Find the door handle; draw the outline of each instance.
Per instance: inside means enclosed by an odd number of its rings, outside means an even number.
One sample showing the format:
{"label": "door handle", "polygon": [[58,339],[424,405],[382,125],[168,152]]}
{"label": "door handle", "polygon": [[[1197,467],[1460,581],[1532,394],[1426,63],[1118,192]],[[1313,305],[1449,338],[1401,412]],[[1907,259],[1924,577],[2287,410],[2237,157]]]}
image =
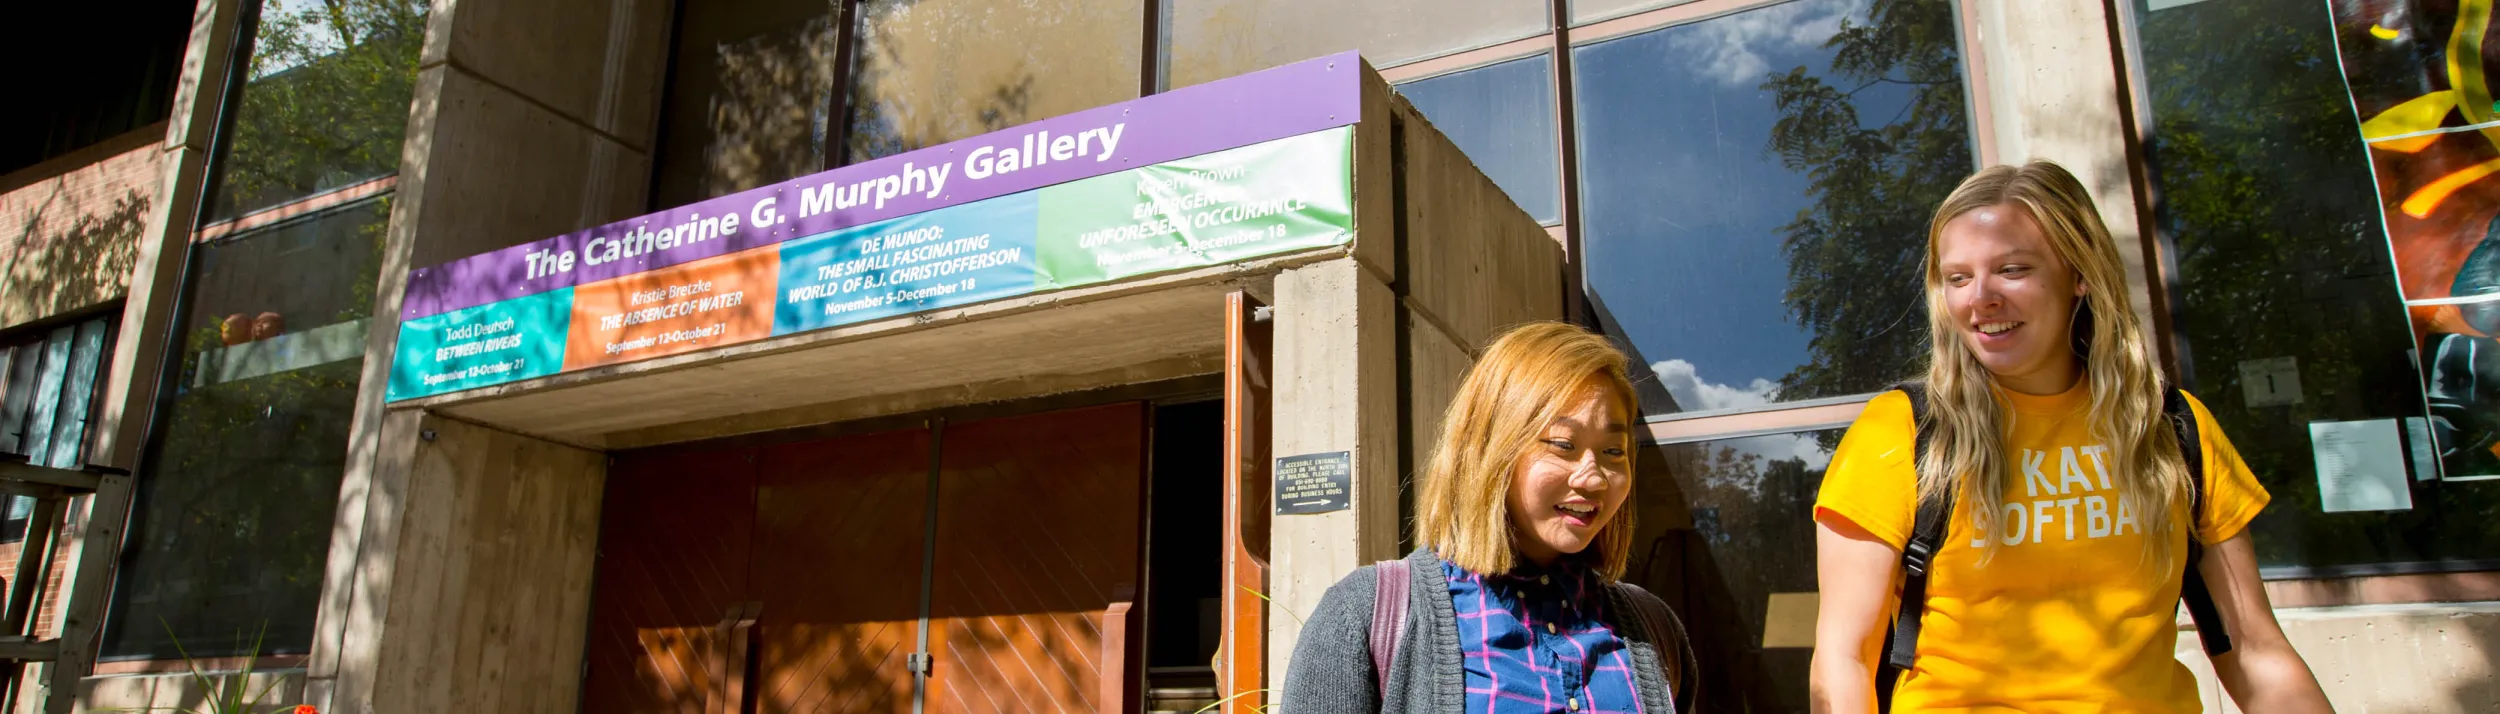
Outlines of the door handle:
{"label": "door handle", "polygon": [[749,661],[755,645],[751,634],[759,618],[762,605],[761,601],[749,601],[732,606],[715,630],[718,647],[713,658],[713,696],[708,698],[707,714],[743,714],[746,710],[747,693],[751,689]]}

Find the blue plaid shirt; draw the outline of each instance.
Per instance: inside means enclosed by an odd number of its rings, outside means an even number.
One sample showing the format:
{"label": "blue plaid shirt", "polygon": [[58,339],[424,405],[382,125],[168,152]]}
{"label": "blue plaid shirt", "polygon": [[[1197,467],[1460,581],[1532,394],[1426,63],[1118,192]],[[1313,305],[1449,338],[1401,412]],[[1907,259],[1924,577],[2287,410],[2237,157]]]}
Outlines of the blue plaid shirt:
{"label": "blue plaid shirt", "polygon": [[1466,711],[1472,714],[1646,714],[1638,697],[1627,646],[1604,622],[1607,598],[1597,575],[1565,558],[1548,569],[1524,564],[1509,574],[1485,577],[1443,560],[1443,567],[1453,599],[1464,663]]}

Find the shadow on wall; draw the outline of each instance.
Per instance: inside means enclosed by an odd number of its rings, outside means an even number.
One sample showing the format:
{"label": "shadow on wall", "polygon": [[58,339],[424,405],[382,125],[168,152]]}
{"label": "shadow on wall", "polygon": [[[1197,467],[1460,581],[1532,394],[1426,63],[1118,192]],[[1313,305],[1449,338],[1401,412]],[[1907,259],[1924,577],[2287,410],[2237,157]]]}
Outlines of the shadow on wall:
{"label": "shadow on wall", "polygon": [[[2303,656],[2338,711],[2355,712],[2392,711],[2467,714],[2500,713],[2500,669],[2495,669],[2495,655],[2500,655],[2500,606],[2454,604],[2323,608],[2291,608],[2278,611],[2288,637]],[[2221,688],[2192,631],[2182,630],[2176,653],[2196,676],[2204,713],[2236,714],[2245,711]]]}
{"label": "shadow on wall", "polygon": [[[111,198],[82,200],[71,194],[73,182],[66,177],[27,189],[7,199],[27,199],[32,205],[5,229],[14,234],[0,239],[0,308],[0,325],[17,325],[108,302],[124,294],[140,236],[153,203],[153,186],[124,185],[106,194]],[[40,198],[24,194],[41,191]]]}
{"label": "shadow on wall", "polygon": [[2466,651],[2453,660],[2463,666],[2473,666],[2478,662],[2482,668],[2478,675],[2455,678],[2450,686],[2450,699],[2455,703],[2454,712],[2500,712],[2500,671],[2495,671],[2494,662],[2500,662],[2500,614],[2485,614],[2481,627],[2466,627]]}

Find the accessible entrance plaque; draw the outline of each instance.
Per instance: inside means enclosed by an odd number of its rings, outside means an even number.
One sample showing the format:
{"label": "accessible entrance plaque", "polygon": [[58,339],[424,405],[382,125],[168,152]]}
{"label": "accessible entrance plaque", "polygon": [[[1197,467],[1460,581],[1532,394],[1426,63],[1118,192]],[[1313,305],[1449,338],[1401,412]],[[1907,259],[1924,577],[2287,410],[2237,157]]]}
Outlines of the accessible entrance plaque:
{"label": "accessible entrance plaque", "polygon": [[1360,116],[1360,58],[1343,53],[932,146],[410,272],[387,399],[404,400],[1023,295],[1348,243],[1352,228],[1352,123]]}
{"label": "accessible entrance plaque", "polygon": [[1351,459],[1348,451],[1289,456],[1278,458],[1275,465],[1275,515],[1315,514],[1342,510],[1350,508]]}

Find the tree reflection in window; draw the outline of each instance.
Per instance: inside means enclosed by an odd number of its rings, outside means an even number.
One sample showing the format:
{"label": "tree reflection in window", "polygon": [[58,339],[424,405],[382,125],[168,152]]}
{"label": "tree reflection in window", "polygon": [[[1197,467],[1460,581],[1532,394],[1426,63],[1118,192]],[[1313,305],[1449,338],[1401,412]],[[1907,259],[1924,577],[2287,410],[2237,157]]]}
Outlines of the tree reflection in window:
{"label": "tree reflection in window", "polygon": [[1142,6],[1137,4],[1052,0],[1000,3],[971,0],[864,0],[858,5],[859,21],[850,99],[848,161],[865,161],[1134,98],[1141,85]]}
{"label": "tree reflection in window", "polygon": [[413,90],[416,62],[424,36],[426,3],[422,0],[266,0],[261,10],[248,79],[225,147],[209,220],[222,220],[397,172]]}
{"label": "tree reflection in window", "polygon": [[1723,711],[1806,712],[1807,649],[1790,646],[1765,647],[1764,636],[1770,618],[1799,616],[1793,608],[1773,611],[1775,595],[1791,601],[1816,591],[1814,504],[1833,447],[1843,430],[1834,429],[1643,447],[1637,461],[1640,472],[1635,490],[1640,530],[1629,579],[1664,596],[1684,614],[1702,661],[1717,663],[1704,669],[1704,689]]}
{"label": "tree reflection in window", "polygon": [[1774,403],[1867,394],[1924,370],[1927,333],[1920,275],[1927,221],[1935,205],[1975,168],[1953,4],[1945,0],[1796,0],[1576,48],[1587,278],[1596,317],[1640,361],[1644,408],[1652,414],[1760,408]]}
{"label": "tree reflection in window", "polygon": [[[2139,33],[2133,46],[2152,120],[2145,152],[2156,191],[2155,215],[2161,230],[2175,247],[2176,273],[2170,295],[2181,371],[2274,499],[2250,527],[2260,563],[2274,576],[2318,574],[2317,568],[2439,569],[2500,557],[2500,490],[2489,484],[2432,481],[2413,484],[2411,511],[2323,512],[2308,422],[2424,417],[2423,389],[2411,355],[2412,329],[2399,296],[2370,163],[2338,65],[2335,31],[2327,6],[2305,0],[2243,0],[2150,6],[2140,0],[2130,4]],[[2251,407],[2242,383],[2241,364],[2283,356],[2295,359],[2302,393],[2297,404]]]}

